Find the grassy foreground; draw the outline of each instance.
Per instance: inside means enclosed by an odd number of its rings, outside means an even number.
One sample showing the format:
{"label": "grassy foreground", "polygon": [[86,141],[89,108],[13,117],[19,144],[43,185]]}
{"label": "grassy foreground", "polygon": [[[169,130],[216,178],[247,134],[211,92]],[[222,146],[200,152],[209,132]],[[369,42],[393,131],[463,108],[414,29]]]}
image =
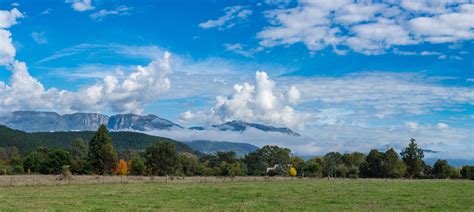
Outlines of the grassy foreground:
{"label": "grassy foreground", "polygon": [[21,187],[0,187],[0,210],[11,209],[32,209],[36,210],[51,209],[69,210],[98,209],[114,210],[119,209],[184,210],[199,210],[203,211],[216,210],[352,210],[436,210],[463,211],[474,211],[474,181],[434,180],[413,181],[393,180],[322,180],[290,181],[203,183],[143,183],[121,184],[79,185],[49,186]]}

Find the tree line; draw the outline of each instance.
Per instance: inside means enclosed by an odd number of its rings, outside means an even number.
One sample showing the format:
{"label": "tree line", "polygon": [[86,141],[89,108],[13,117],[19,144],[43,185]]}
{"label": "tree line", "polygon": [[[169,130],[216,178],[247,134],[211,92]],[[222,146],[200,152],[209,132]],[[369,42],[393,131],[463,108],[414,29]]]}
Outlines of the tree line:
{"label": "tree line", "polygon": [[263,176],[267,175],[276,176],[284,176],[346,178],[380,178],[455,179],[469,179],[474,180],[474,166],[453,167],[445,160],[437,160],[435,164],[431,166],[423,161],[424,156],[423,151],[417,144],[415,139],[411,139],[408,145],[400,154],[393,149],[382,152],[373,148],[367,155],[359,152],[347,153],[330,152],[323,156],[314,157],[306,161],[299,157],[292,155],[290,149],[273,146],[265,146],[240,158],[233,152],[219,152],[208,155],[199,155],[188,152],[177,153],[175,142],[159,141],[149,146],[143,151],[129,150],[118,152],[115,149],[106,127],[102,125],[89,142],[80,139],[76,139],[69,150],[58,148],[51,149],[44,147],[39,147],[22,156],[15,147],[0,148],[0,174],[29,174],[33,173],[46,174],[59,174],[70,173],[82,175],[94,174],[99,175],[113,175],[184,176]]}

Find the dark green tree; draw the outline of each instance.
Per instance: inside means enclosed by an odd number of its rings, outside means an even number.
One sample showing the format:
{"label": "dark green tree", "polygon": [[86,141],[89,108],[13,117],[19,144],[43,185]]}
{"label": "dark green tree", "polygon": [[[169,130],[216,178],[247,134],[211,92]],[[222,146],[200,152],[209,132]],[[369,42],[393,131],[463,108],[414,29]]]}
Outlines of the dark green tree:
{"label": "dark green tree", "polygon": [[22,158],[18,155],[14,156],[10,159],[8,169],[8,174],[23,174],[24,172],[23,162]]}
{"label": "dark green tree", "polygon": [[138,176],[140,175],[144,175],[146,174],[146,170],[145,163],[143,159],[139,154],[135,154],[130,160],[130,161],[129,174],[132,175]]}
{"label": "dark green tree", "polygon": [[358,178],[360,174],[360,169],[361,165],[365,162],[365,155],[362,153],[358,152],[355,152],[351,153],[347,153],[343,154],[342,159],[342,160],[344,164],[347,168],[347,172],[346,177],[353,178]]}
{"label": "dark green tree", "polygon": [[24,169],[28,172],[38,173],[43,174],[58,174],[62,172],[62,167],[66,165],[70,165],[70,157],[69,153],[65,150],[61,149],[53,149],[51,150],[44,147],[40,147],[27,155],[24,160]]}
{"label": "dark green tree", "polygon": [[101,125],[90,142],[89,143],[89,158],[93,171],[97,174],[111,174],[116,167],[118,159],[117,158],[117,153],[112,145],[112,141],[109,136],[109,133],[105,125]]}
{"label": "dark green tree", "polygon": [[414,138],[411,138],[408,147],[405,148],[400,154],[407,167],[407,176],[410,178],[418,177],[423,175],[424,167],[424,161],[423,163],[424,154],[422,149],[418,147],[417,143],[416,143]]}
{"label": "dark green tree", "polygon": [[423,161],[422,162],[422,170],[417,177],[419,178],[428,179],[434,178],[433,173],[433,167]]}
{"label": "dark green tree", "polygon": [[244,157],[243,161],[245,164],[247,168],[247,174],[253,176],[262,176],[266,174],[266,168],[270,166],[268,164],[267,162],[263,160],[263,156],[257,151],[248,154]]}
{"label": "dark green tree", "polygon": [[48,159],[49,149],[48,149],[44,147],[40,147],[28,154],[24,159],[24,167],[27,172],[39,173],[44,174],[48,174],[48,169],[46,165]]}
{"label": "dark green tree", "polygon": [[405,164],[400,160],[398,155],[392,147],[384,153],[384,158],[382,170],[383,174],[381,175],[385,178],[400,178],[404,176],[405,176],[406,168]]}
{"label": "dark green tree", "polygon": [[243,176],[245,174],[240,162],[236,162],[228,165],[231,167],[227,168],[228,170],[228,175],[226,175],[232,177],[239,176]]}
{"label": "dark green tree", "polygon": [[71,159],[74,160],[86,160],[89,154],[89,147],[87,142],[80,138],[78,138],[73,141],[71,151]]}
{"label": "dark green tree", "polygon": [[54,149],[50,151],[49,151],[47,160],[45,165],[48,173],[46,174],[60,174],[63,170],[63,166],[70,165],[70,157],[69,152],[63,149]]}
{"label": "dark green tree", "polygon": [[279,167],[274,174],[287,176],[288,168],[289,163],[290,165],[290,154],[291,150],[272,145],[268,145],[258,149],[254,152],[250,153],[244,158],[244,162],[247,169],[249,175],[263,175],[267,174],[265,170],[269,167],[274,167],[276,164]]}
{"label": "dark green tree", "polygon": [[314,157],[307,161],[304,166],[302,171],[303,171],[304,176],[311,177],[321,177],[323,176],[322,169],[324,159],[320,157]]}
{"label": "dark green tree", "polygon": [[338,165],[337,164],[336,171],[336,177],[340,177],[343,178],[347,177],[348,173],[349,170],[347,166],[346,166],[342,163]]}
{"label": "dark green tree", "polygon": [[198,160],[197,156],[189,153],[181,153],[179,156],[179,167],[178,169],[180,174],[186,176],[193,176],[196,174],[198,165]]}
{"label": "dark green tree", "polygon": [[176,174],[176,170],[178,165],[178,156],[176,150],[176,145],[171,142],[156,142],[156,143],[147,148],[145,153],[146,165],[149,173],[153,175],[165,176],[172,175]]}
{"label": "dark green tree", "polygon": [[361,173],[362,177],[371,178],[379,178],[383,177],[383,175],[384,153],[381,152],[375,149],[372,149],[369,153],[366,158],[366,160],[361,166]]}
{"label": "dark green tree", "polygon": [[337,166],[343,163],[342,160],[342,156],[340,153],[336,152],[329,152],[331,153],[327,153],[324,157],[323,169],[323,173],[325,176],[332,177],[336,177],[336,170]]}
{"label": "dark green tree", "polygon": [[92,167],[89,160],[89,146],[87,142],[80,138],[73,140],[71,151],[71,162],[70,169],[72,173],[79,174],[90,174],[92,171]]}
{"label": "dark green tree", "polygon": [[449,177],[450,176],[452,167],[450,166],[446,160],[444,160],[438,159],[435,163],[433,167],[433,176],[436,178],[441,179],[445,179]]}
{"label": "dark green tree", "polygon": [[358,152],[354,152],[352,153],[347,153],[343,154],[342,159],[343,163],[348,167],[353,167],[351,166],[359,167],[365,160],[365,155],[362,153]]}
{"label": "dark green tree", "polygon": [[460,173],[463,179],[467,179],[474,180],[474,166],[463,166],[461,169]]}

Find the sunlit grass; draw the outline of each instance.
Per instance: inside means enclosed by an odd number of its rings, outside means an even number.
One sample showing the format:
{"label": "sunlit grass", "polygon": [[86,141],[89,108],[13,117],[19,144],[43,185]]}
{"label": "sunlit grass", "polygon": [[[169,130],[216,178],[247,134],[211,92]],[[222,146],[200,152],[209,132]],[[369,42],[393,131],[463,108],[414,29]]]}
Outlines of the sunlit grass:
{"label": "sunlit grass", "polygon": [[6,187],[0,188],[0,209],[59,209],[66,210],[89,209],[156,209],[199,210],[203,211],[216,210],[327,210],[427,210],[474,211],[474,181],[434,180],[419,180],[415,181],[395,180],[327,180],[321,179],[308,181],[235,182],[193,183],[143,183],[121,184],[79,185],[47,186],[21,187]]}

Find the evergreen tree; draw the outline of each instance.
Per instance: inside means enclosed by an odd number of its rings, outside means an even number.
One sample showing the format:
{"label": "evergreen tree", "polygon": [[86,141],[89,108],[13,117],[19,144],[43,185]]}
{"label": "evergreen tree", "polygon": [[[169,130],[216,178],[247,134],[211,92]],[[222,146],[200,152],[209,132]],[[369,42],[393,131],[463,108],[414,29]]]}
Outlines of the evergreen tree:
{"label": "evergreen tree", "polygon": [[413,137],[410,141],[409,145],[400,154],[407,167],[407,173],[408,177],[412,178],[417,177],[423,175],[424,168],[424,164],[423,160],[424,156],[423,151],[421,148],[419,148],[415,141],[416,141]]}
{"label": "evergreen tree", "polygon": [[88,143],[82,139],[80,138],[78,138],[74,140],[72,144],[71,155],[71,159],[74,160],[82,160],[87,159],[89,151]]}
{"label": "evergreen tree", "polygon": [[81,174],[89,174],[92,172],[92,168],[90,164],[89,158],[89,147],[87,142],[80,138],[74,140],[72,144],[71,155],[71,164],[70,169],[72,173]]}
{"label": "evergreen tree", "polygon": [[108,131],[105,125],[101,125],[90,142],[89,143],[89,155],[90,163],[94,172],[97,174],[111,174],[116,166],[118,160],[116,151],[112,145],[112,141],[109,136]]}

